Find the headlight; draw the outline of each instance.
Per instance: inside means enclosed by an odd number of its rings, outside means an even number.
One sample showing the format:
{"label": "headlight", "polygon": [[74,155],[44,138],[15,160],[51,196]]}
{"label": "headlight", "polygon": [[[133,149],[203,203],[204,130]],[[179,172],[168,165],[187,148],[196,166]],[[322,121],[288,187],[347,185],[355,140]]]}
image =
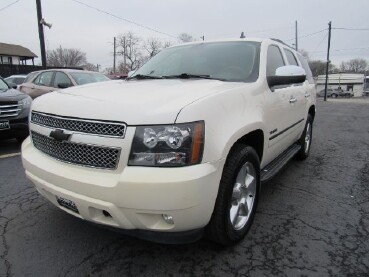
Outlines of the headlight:
{"label": "headlight", "polygon": [[192,123],[170,125],[150,126],[141,126],[137,127],[133,141],[130,155],[128,165],[141,166],[175,167],[197,164],[201,162],[204,144],[204,122],[196,122]]}
{"label": "headlight", "polygon": [[32,98],[28,96],[27,97],[21,100],[20,103],[21,105],[22,103],[22,108],[25,109],[30,107],[32,102]]}

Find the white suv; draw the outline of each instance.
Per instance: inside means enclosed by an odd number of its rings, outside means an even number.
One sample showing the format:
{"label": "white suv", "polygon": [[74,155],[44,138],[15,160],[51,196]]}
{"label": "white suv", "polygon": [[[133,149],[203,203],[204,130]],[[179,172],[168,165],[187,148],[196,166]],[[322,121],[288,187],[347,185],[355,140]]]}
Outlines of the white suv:
{"label": "white suv", "polygon": [[118,228],[131,235],[168,243],[182,243],[197,240],[205,233],[208,238],[225,245],[230,245],[242,239],[250,228],[259,198],[261,182],[268,181],[293,156],[304,159],[309,155],[315,111],[316,91],[309,67],[301,55],[280,41],[268,39],[239,39],[192,43],[164,49],[125,81],[114,81],[72,88],[42,96],[33,102],[30,123],[30,137],[22,145],[23,164],[27,175],[41,194],[61,209],[77,217],[96,223]]}

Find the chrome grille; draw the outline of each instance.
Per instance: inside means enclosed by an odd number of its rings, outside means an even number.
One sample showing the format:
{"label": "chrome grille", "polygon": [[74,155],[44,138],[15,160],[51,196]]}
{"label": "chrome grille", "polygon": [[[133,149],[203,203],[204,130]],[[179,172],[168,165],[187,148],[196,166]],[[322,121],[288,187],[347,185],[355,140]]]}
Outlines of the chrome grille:
{"label": "chrome grille", "polygon": [[32,140],[35,147],[42,152],[54,158],[64,162],[85,166],[106,169],[116,169],[118,164],[121,150],[120,148],[114,148],[68,142],[59,142],[53,139],[48,137],[32,131],[31,134]]}
{"label": "chrome grille", "polygon": [[31,118],[31,122],[40,125],[51,128],[56,128],[83,133],[105,136],[114,137],[124,137],[125,132],[126,128],[126,124],[122,123],[108,122],[75,118],[62,117],[58,116],[40,113],[36,112],[32,112]]}
{"label": "chrome grille", "polygon": [[0,118],[17,117],[19,114],[22,108],[22,104],[20,104],[16,101],[11,101],[13,102],[0,102]]}

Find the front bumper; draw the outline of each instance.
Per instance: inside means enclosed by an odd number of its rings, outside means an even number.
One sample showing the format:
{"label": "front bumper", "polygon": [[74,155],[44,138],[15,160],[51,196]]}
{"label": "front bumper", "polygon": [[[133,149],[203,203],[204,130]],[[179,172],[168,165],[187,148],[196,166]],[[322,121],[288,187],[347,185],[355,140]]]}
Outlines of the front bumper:
{"label": "front bumper", "polygon": [[[186,232],[203,228],[209,222],[214,206],[222,171],[224,160],[203,164],[178,168],[125,167],[121,170],[112,171],[82,167],[61,162],[54,159],[37,150],[29,138],[22,144],[22,159],[26,172],[27,177],[35,184],[37,190],[52,203],[67,212],[77,217],[96,223],[128,230],[141,230],[157,232]],[[56,196],[73,201],[77,206],[79,213],[74,212],[58,204]],[[174,216],[174,224],[167,223],[163,218],[163,214]],[[111,215],[106,217],[107,212]]]}
{"label": "front bumper", "polygon": [[28,117],[24,118],[18,119],[1,119],[1,121],[7,120],[9,121],[10,129],[0,130],[0,139],[7,139],[21,137],[19,138],[27,137],[29,134]]}

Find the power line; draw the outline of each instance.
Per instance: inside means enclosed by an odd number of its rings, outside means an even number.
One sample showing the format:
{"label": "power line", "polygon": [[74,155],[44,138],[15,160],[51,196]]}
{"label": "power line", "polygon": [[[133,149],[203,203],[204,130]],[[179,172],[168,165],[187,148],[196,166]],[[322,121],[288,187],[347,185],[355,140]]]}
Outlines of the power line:
{"label": "power line", "polygon": [[[271,31],[281,30],[286,29],[290,29],[295,28],[290,26],[291,27],[283,27],[268,29],[255,30],[247,31],[247,30],[245,31],[246,35],[256,33],[261,33]],[[232,33],[214,34],[208,34],[206,35],[212,37],[223,36],[239,36],[240,33],[239,32],[237,33]]]}
{"label": "power line", "polygon": [[15,1],[7,5],[2,8],[0,8],[0,11],[2,11],[6,9],[20,1],[21,0],[16,0],[18,1]]}
{"label": "power line", "polygon": [[337,30],[353,31],[369,31],[369,28],[331,28]]}
{"label": "power line", "polygon": [[[325,29],[323,29],[319,31],[303,35],[298,37],[298,39],[309,37],[323,32],[327,30],[327,28]],[[284,40],[284,42],[293,41],[295,40],[295,38],[291,38],[293,39]]]}
{"label": "power line", "polygon": [[133,21],[113,14],[104,10],[102,10],[98,8],[87,4],[77,0],[71,0],[73,1],[89,8],[105,14],[115,18],[129,23],[154,32],[168,36],[173,38],[177,38],[177,37],[167,33],[157,30],[147,26],[141,24]]}
{"label": "power line", "polygon": [[[330,51],[332,52],[339,52],[344,51],[359,50],[364,50],[369,49],[369,47],[362,47],[358,48],[352,48],[340,49],[336,49]],[[310,53],[322,53],[327,51],[307,51]]]}

